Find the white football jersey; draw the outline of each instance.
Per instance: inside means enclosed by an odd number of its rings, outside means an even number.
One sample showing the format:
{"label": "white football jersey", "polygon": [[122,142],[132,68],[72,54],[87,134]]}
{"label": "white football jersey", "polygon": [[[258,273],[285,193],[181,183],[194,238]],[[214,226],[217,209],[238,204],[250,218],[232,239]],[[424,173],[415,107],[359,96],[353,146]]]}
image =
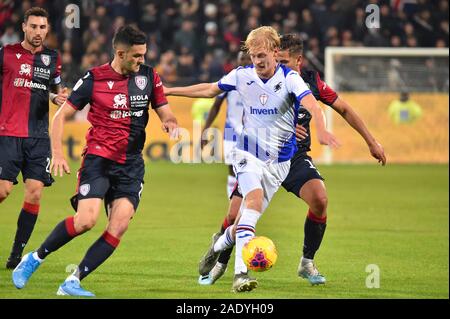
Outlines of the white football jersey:
{"label": "white football jersey", "polygon": [[226,95],[227,107],[224,135],[224,139],[234,141],[237,137],[241,135],[243,127],[243,104],[240,95],[237,91],[234,90],[229,92],[225,92],[220,95],[222,97]]}
{"label": "white football jersey", "polygon": [[279,64],[273,76],[265,82],[259,78],[253,65],[236,68],[222,78],[218,83],[218,87],[224,91],[237,91],[243,104],[243,131],[237,142],[237,148],[249,152],[261,160],[282,162],[290,159],[296,151],[295,126],[301,99],[311,92],[298,73],[283,65]]}

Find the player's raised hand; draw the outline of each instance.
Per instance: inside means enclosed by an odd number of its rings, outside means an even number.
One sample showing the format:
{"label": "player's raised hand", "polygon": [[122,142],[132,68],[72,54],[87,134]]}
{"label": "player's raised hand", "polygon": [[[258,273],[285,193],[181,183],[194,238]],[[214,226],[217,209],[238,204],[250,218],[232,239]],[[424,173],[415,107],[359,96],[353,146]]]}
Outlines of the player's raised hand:
{"label": "player's raised hand", "polygon": [[54,99],[54,103],[60,106],[67,100],[68,96],[68,91],[67,87],[64,87],[57,95]]}
{"label": "player's raised hand", "polygon": [[64,157],[59,155],[54,155],[51,162],[50,167],[50,172],[52,172],[52,175],[57,176],[59,171],[59,176],[63,176],[65,171],[66,174],[70,174],[70,168],[66,161]]}
{"label": "player's raised hand", "polygon": [[164,132],[169,133],[170,138],[174,139],[178,139],[179,138],[179,134],[178,125],[176,121],[172,120],[168,120],[162,123],[162,128]]}
{"label": "player's raised hand", "polygon": [[371,154],[374,158],[378,160],[378,162],[382,164],[383,167],[386,163],[386,157],[384,151],[384,150],[381,144],[375,141],[375,143],[370,144],[369,147]]}
{"label": "player's raised hand", "polygon": [[297,141],[300,141],[305,139],[308,135],[306,128],[301,125],[297,124],[296,127],[296,137]]}
{"label": "player's raised hand", "polygon": [[325,130],[322,132],[318,131],[317,134],[318,139],[320,144],[323,145],[327,145],[332,148],[337,148],[341,145],[337,138],[332,134],[326,130]]}

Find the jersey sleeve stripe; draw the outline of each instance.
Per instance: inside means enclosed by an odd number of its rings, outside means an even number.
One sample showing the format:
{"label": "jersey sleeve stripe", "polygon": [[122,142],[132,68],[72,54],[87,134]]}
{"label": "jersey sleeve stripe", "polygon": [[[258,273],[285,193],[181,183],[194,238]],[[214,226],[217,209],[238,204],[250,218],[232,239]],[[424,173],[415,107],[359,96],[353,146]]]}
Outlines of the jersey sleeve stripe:
{"label": "jersey sleeve stripe", "polygon": [[236,90],[236,87],[232,85],[220,83],[222,82],[220,80],[218,83],[219,90],[220,88],[222,91],[226,91],[226,92],[234,90]]}
{"label": "jersey sleeve stripe", "polygon": [[308,91],[305,91],[299,95],[297,96],[297,100],[300,102],[303,97],[309,94],[313,94],[312,93],[310,90],[306,90]]}

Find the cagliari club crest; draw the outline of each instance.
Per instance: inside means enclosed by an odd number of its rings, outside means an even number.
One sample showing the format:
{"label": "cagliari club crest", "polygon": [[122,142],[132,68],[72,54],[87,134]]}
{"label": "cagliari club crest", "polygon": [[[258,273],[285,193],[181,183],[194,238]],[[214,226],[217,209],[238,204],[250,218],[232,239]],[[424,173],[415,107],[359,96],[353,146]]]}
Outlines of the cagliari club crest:
{"label": "cagliari club crest", "polygon": [[51,62],[50,56],[46,54],[41,54],[41,59],[45,66],[49,66],[50,64],[50,60]]}
{"label": "cagliari club crest", "polygon": [[135,78],[135,82],[138,88],[142,90],[144,90],[147,84],[147,78],[144,76],[136,76]]}
{"label": "cagliari club crest", "polygon": [[89,193],[90,189],[90,184],[84,184],[79,187],[79,193],[83,196],[85,196]]}
{"label": "cagliari club crest", "polygon": [[263,93],[263,95],[262,93],[259,97],[259,99],[262,105],[265,105],[267,103],[268,97],[267,95]]}

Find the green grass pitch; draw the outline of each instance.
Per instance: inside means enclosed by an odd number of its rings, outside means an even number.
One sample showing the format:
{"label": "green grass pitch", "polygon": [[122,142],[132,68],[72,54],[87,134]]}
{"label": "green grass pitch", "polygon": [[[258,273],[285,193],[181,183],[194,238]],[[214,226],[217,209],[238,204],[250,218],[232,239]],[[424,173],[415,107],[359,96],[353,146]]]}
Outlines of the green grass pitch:
{"label": "green grass pitch", "polygon": [[[256,274],[260,286],[252,292],[238,295],[231,292],[232,268],[228,269],[224,277],[213,286],[198,286],[197,263],[209,245],[211,234],[218,230],[227,208],[225,189],[227,171],[225,165],[193,165],[158,162],[147,164],[146,181],[140,207],[116,252],[92,274],[83,281],[83,286],[102,298],[449,298],[449,246],[448,165],[389,165],[385,167],[370,165],[346,165],[318,166],[325,179],[329,196],[328,225],[322,246],[315,258],[320,270],[327,278],[326,285],[313,287],[296,275],[303,238],[303,227],[307,206],[295,197],[280,189],[257,226],[257,234],[270,237],[277,246],[279,254],[277,264],[270,271]],[[78,264],[87,249],[103,232],[107,217],[102,213],[95,228],[49,256],[24,289],[18,291],[11,282],[11,273],[4,266],[14,235],[17,217],[23,201],[23,188],[21,182],[6,201],[0,206],[0,298],[55,298],[58,285],[67,277],[66,266]],[[72,164],[73,173],[63,178],[58,177],[54,186],[45,190],[38,222],[25,252],[35,249],[59,221],[73,213],[68,200],[74,191],[77,163]],[[366,288],[366,265],[376,264],[380,270],[380,288]]]}

